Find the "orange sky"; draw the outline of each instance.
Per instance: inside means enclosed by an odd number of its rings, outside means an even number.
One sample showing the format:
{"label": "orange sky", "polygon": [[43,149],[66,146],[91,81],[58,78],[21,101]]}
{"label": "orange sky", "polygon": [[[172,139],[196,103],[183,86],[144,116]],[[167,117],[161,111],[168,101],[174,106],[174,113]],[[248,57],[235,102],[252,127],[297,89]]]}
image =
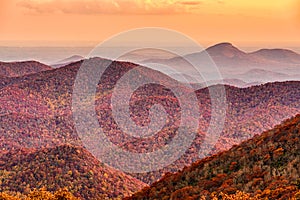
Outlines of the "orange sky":
{"label": "orange sky", "polygon": [[193,38],[204,45],[208,45],[224,41],[228,41],[237,45],[260,46],[282,46],[300,46],[300,0],[253,0],[249,1],[243,0],[0,0],[0,45],[29,45],[33,46],[66,45],[88,45],[87,41],[94,41],[99,42],[117,33],[131,29],[151,26],[169,28],[179,31]]}

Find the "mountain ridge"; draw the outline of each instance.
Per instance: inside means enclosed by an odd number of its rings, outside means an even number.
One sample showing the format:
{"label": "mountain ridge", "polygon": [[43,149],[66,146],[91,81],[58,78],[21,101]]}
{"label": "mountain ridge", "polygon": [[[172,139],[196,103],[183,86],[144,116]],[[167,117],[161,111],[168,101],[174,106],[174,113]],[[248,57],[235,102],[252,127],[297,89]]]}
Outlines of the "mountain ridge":
{"label": "mountain ridge", "polygon": [[133,199],[137,200],[156,199],[211,199],[208,197],[215,192],[220,193],[233,194],[239,191],[245,192],[259,199],[289,199],[296,195],[298,191],[298,198],[300,194],[300,161],[298,157],[300,150],[300,142],[299,138],[300,130],[300,114],[283,122],[272,129],[264,132],[262,134],[243,142],[239,145],[234,146],[229,150],[198,161],[178,172],[174,174],[169,173],[160,180],[147,187],[125,200]]}
{"label": "mountain ridge", "polygon": [[[4,126],[0,127],[1,137],[1,149],[7,150],[26,146],[36,148],[43,146],[52,147],[67,141],[73,144],[79,144],[72,116],[72,91],[77,72],[83,60],[60,68],[25,76],[16,83],[2,87],[0,98],[10,104],[2,104],[0,122]],[[226,124],[213,152],[224,150],[269,128],[286,118],[296,114],[300,108],[299,97],[300,82],[292,82],[272,83],[246,88],[240,88],[225,86],[228,108],[226,116]],[[111,98],[114,84],[128,71],[137,68],[136,78],[140,76],[152,80],[169,80],[164,74],[127,62],[112,62],[111,66],[107,69],[99,83],[96,95],[95,107],[99,122],[109,138],[121,147],[133,151],[140,151],[151,150],[168,142],[176,132],[176,124],[179,120],[178,115],[179,105],[173,93],[158,85],[151,85],[142,87],[132,95],[130,106],[132,119],[137,123],[144,123],[148,121],[149,114],[147,108],[155,103],[161,104],[167,109],[169,116],[169,129],[165,128],[151,141],[133,139],[119,129],[111,114]],[[194,160],[198,158],[199,147],[208,126],[211,115],[210,98],[208,87],[196,91],[200,112],[203,116],[199,122],[199,129],[195,142],[180,161],[171,167],[169,171],[176,171],[185,165],[189,165]],[[145,182],[150,183],[159,178],[167,169],[154,173],[134,175]],[[172,83],[179,84],[174,80],[170,80]],[[158,139],[160,144],[154,144]],[[104,61],[99,58],[95,61]],[[217,85],[211,87],[216,89]],[[39,133],[41,137],[36,137]],[[165,140],[160,138],[170,138]],[[28,106],[29,101],[32,105]]]}
{"label": "mountain ridge", "polygon": [[52,68],[49,66],[45,64],[41,63],[37,61],[20,61],[16,62],[0,62],[0,76],[7,77],[18,77],[31,74],[37,73],[43,71],[51,70]]}
{"label": "mountain ridge", "polygon": [[113,199],[121,199],[119,198],[130,194],[145,185],[145,184],[119,171],[104,165],[90,154],[87,150],[81,147],[68,144],[64,144],[51,148],[46,148],[35,151],[28,149],[24,149],[15,153],[12,151],[5,154],[1,154],[0,173],[1,186],[0,191],[20,192],[26,195],[32,188],[41,188],[45,187],[48,191],[55,191],[61,188],[66,188],[76,196],[82,199],[104,199],[108,198]]}

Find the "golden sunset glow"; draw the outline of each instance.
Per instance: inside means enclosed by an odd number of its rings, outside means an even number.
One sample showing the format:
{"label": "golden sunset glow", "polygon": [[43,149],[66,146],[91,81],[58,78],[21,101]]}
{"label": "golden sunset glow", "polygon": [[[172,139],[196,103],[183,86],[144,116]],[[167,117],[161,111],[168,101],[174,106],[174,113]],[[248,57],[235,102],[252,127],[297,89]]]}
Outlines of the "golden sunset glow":
{"label": "golden sunset glow", "polygon": [[58,45],[67,41],[75,41],[74,45],[87,41],[101,41],[117,33],[131,29],[151,26],[169,28],[179,31],[191,37],[200,42],[209,43],[228,41],[239,44],[280,43],[299,44],[300,40],[300,0],[263,0],[244,1],[242,0],[111,0],[87,0],[83,1],[77,0],[2,0],[0,4],[0,25],[1,29],[0,36],[1,44],[11,44],[20,41],[26,42],[32,45],[45,45],[49,44],[54,45],[53,41]]}

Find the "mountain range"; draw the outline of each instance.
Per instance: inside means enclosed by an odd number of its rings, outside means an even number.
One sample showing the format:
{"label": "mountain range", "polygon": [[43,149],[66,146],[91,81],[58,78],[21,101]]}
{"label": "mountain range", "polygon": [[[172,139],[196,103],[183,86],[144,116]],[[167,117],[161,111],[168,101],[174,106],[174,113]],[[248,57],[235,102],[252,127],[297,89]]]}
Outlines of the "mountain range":
{"label": "mountain range", "polygon": [[[185,55],[167,59],[147,59],[143,61],[136,61],[139,63],[147,66],[148,63],[158,63],[169,66],[178,71],[178,74],[173,77],[180,81],[184,81],[184,77],[192,77],[185,79],[189,82],[200,83],[204,82],[208,83],[211,81],[214,83],[224,80],[225,84],[227,80],[234,79],[238,79],[252,85],[252,83],[264,83],[276,81],[295,80],[299,80],[300,54],[286,49],[263,49],[253,52],[247,53],[239,49],[230,43],[221,43],[210,47],[200,52],[197,52]],[[200,71],[201,74],[209,79],[205,80],[199,76],[195,77],[194,75],[199,73],[196,71]],[[221,77],[216,77],[211,75],[212,71],[215,73],[219,71],[221,73]],[[196,65],[193,66],[187,61],[190,61]],[[236,86],[241,87],[246,86],[242,84]],[[253,70],[257,76],[252,75]],[[216,65],[217,70],[210,71],[215,68]],[[173,74],[175,72],[170,72],[169,74]],[[181,73],[182,77],[178,77]],[[249,74],[252,78],[248,78]]]}
{"label": "mountain range", "polygon": [[[83,199],[100,198],[108,198],[119,199],[133,194],[148,184],[155,184],[132,197],[138,199],[142,196],[146,198],[154,197],[149,189],[158,195],[159,199],[165,196],[180,199],[182,187],[188,192],[196,190],[195,197],[221,191],[231,194],[240,191],[252,195],[260,194],[248,188],[253,186],[256,190],[260,189],[263,195],[269,189],[275,193],[280,190],[264,187],[276,183],[266,181],[264,176],[255,177],[247,172],[254,171],[243,163],[239,164],[240,168],[228,175],[227,162],[236,162],[246,153],[245,162],[252,161],[252,156],[259,158],[266,155],[259,152],[248,153],[258,148],[264,152],[269,151],[264,149],[274,143],[276,150],[281,146],[288,157],[288,166],[282,165],[283,171],[294,170],[293,163],[299,168],[297,162],[292,160],[298,152],[296,139],[289,147],[283,147],[287,140],[280,139],[278,146],[274,131],[281,135],[292,132],[287,137],[295,138],[295,134],[299,134],[298,125],[299,116],[270,131],[258,136],[263,132],[272,128],[284,120],[300,113],[300,81],[287,81],[267,83],[261,82],[250,82],[264,73],[274,77],[275,82],[280,77],[285,77],[284,73],[267,69],[251,68],[231,79],[227,79],[228,83],[244,84],[245,88],[235,87],[231,85],[222,85],[212,80],[208,87],[198,86],[191,88],[159,71],[129,62],[113,61],[97,57],[83,60],[76,57],[61,61],[62,65],[55,69],[35,61],[3,63],[0,73],[0,98],[1,102],[0,115],[0,192],[6,191],[28,193],[31,189],[44,187],[51,192],[65,187],[75,196]],[[110,62],[96,86],[95,101],[96,116],[100,126],[111,141],[120,148],[137,153],[144,153],[156,150],[168,144],[178,132],[181,117],[181,106],[178,98],[170,88],[174,87],[179,88],[182,93],[195,94],[201,118],[194,119],[192,115],[187,117],[189,121],[197,120],[199,127],[193,142],[183,155],[172,164],[154,172],[140,173],[126,173],[120,172],[98,161],[85,147],[75,128],[72,109],[73,91],[77,73],[85,62],[90,62],[100,67],[105,63]],[[129,103],[130,118],[139,126],[147,126],[150,122],[149,112],[151,107],[156,104],[162,105],[167,113],[165,124],[155,135],[147,138],[132,137],[120,128],[113,115],[111,101],[114,92],[114,88],[124,75],[131,71],[135,71],[119,92],[124,95],[132,92]],[[212,101],[210,91],[217,91],[221,88],[225,88],[226,102],[225,124],[217,141],[212,144],[207,156],[212,156],[199,161],[199,152],[207,149],[202,145],[212,118]],[[206,49],[215,58],[235,61],[234,57],[244,61],[253,57],[255,63],[259,56],[264,57],[264,61],[272,58],[274,63],[279,63],[278,57],[274,58],[265,52],[249,53],[242,52],[230,44],[226,43]],[[202,179],[212,180],[203,183],[208,185],[213,184],[211,189],[199,187],[194,188],[188,183],[181,183],[179,179],[174,178],[174,188],[168,186],[166,192],[159,190],[165,188],[163,180],[169,180],[170,174],[182,170],[178,174],[192,171],[193,167],[207,162],[209,166],[213,166],[215,171],[199,175],[193,183],[202,184]],[[273,173],[281,173],[281,168],[267,168],[279,160],[270,154],[271,158],[261,164],[262,174],[271,173],[267,178],[277,178]],[[298,66],[297,55],[289,51],[282,50],[292,61],[279,61],[294,69]],[[134,82],[138,79],[156,82],[158,84],[146,84],[133,91]],[[285,190],[290,191],[284,181],[298,181],[283,173],[283,179],[278,182]],[[230,189],[227,185],[223,191],[220,185],[224,183],[231,185],[232,176],[239,178]],[[262,186],[252,185],[246,181],[255,181]],[[192,130],[186,127],[186,134],[190,134]],[[235,146],[248,139],[250,140],[240,146]],[[295,194],[296,189],[292,188],[289,194]],[[82,110],[87,109],[84,104],[80,106]],[[196,109],[188,104],[187,109]],[[240,79],[248,77],[247,82]],[[195,53],[187,56],[196,57]],[[98,149],[95,145],[91,149]],[[154,182],[162,178],[161,182]],[[123,122],[129,119],[123,118]],[[245,174],[243,168],[247,168]],[[226,166],[220,164],[224,162]]]}
{"label": "mountain range", "polygon": [[[263,83],[278,81],[299,80],[300,74],[298,69],[300,65],[300,54],[288,49],[262,49],[252,52],[247,53],[239,49],[232,44],[224,42],[209,47],[201,52],[197,52],[185,55],[182,57],[171,57],[170,53],[163,56],[154,51],[146,50],[135,51],[122,56],[120,59],[135,63],[138,63],[146,66],[150,63],[158,63],[166,65],[178,71],[178,73],[162,70],[162,72],[166,73],[177,80],[194,84],[198,84],[198,90],[202,86],[207,86],[219,83],[231,84],[231,85],[239,87],[246,87]],[[51,67],[54,68],[65,66],[73,62],[79,61],[84,59],[84,57],[79,55],[73,55],[73,56],[54,62],[52,62]],[[197,65],[195,66],[201,73],[206,74],[208,79],[206,80],[198,76],[195,77],[195,69],[188,64],[185,59],[193,61]],[[214,65],[214,62],[222,76],[220,77],[211,76],[210,66]],[[35,66],[37,63],[24,62],[19,64],[26,65],[31,65]],[[31,72],[23,73],[19,72],[11,76],[22,76]],[[41,69],[36,69],[32,72],[42,71],[44,66],[39,66]],[[3,69],[1,75],[9,73],[7,70]],[[9,63],[2,63],[3,66],[9,66]],[[47,66],[48,70],[50,66]],[[148,56],[149,58],[145,60]],[[155,68],[156,70],[160,68]]]}

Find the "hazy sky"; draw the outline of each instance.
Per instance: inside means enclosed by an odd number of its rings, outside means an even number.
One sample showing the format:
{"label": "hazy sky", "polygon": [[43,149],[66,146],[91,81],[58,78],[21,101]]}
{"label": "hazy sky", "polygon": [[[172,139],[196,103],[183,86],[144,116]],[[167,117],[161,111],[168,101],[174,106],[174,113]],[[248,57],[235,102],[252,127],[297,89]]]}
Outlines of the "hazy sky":
{"label": "hazy sky", "polygon": [[300,0],[184,0],[71,0],[0,0],[0,45],[29,45],[36,46],[79,45],[88,44],[88,41],[99,42],[115,34],[129,29],[145,27],[162,27],[177,30],[195,39],[203,45],[209,45],[220,42],[227,41],[240,46],[300,46]]}

